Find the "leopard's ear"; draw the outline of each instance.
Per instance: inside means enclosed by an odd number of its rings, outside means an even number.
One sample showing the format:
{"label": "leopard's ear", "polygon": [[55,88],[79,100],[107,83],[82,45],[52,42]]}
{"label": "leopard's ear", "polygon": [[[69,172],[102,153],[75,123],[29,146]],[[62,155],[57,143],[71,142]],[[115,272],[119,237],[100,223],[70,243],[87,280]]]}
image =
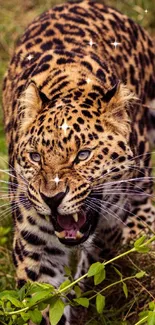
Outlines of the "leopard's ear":
{"label": "leopard's ear", "polygon": [[28,126],[32,124],[35,120],[37,116],[41,110],[43,106],[43,102],[41,97],[40,94],[39,90],[34,82],[30,82],[26,89],[25,90],[22,94],[20,100],[19,112],[21,119],[21,126],[22,130],[24,130],[28,128]]}
{"label": "leopard's ear", "polygon": [[109,125],[115,125],[115,129],[117,130],[118,129],[120,133],[124,134],[124,135],[128,133],[128,130],[130,122],[130,110],[131,110],[136,99],[137,99],[135,95],[128,89],[126,85],[125,85],[120,82],[118,82],[114,87],[107,91],[105,95],[104,102],[105,102],[104,113],[104,117]]}
{"label": "leopard's ear", "polygon": [[115,107],[124,108],[129,106],[131,102],[132,101],[136,99],[135,95],[128,89],[126,85],[125,85],[119,81],[113,86],[113,87],[106,92],[103,99],[108,105],[107,107],[113,109],[115,105]]}
{"label": "leopard's ear", "polygon": [[119,90],[120,85],[120,81],[119,80],[116,84],[105,93],[103,98],[104,102],[109,103],[107,102],[111,102],[110,101],[115,95]]}

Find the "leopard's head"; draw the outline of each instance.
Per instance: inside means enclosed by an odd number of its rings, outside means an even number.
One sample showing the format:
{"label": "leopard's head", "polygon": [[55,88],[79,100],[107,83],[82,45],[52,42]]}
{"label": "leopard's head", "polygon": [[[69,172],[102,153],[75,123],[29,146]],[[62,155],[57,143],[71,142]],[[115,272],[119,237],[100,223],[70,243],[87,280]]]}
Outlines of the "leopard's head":
{"label": "leopard's head", "polygon": [[78,96],[76,89],[69,92],[54,101],[48,99],[44,93],[40,92],[34,82],[30,82],[22,96],[21,113],[21,122],[19,130],[19,139],[17,145],[17,151],[16,168],[18,172],[27,182],[27,196],[31,205],[40,215],[49,216],[49,222],[53,225],[56,235],[63,244],[70,245],[76,245],[83,242],[93,233],[102,214],[102,198],[104,193],[106,193],[106,184],[111,184],[128,176],[131,171],[129,167],[132,163],[133,154],[129,144],[129,139],[131,130],[130,125],[130,119],[128,113],[128,104],[132,98],[132,96],[126,87],[119,82],[110,89],[104,95],[97,86],[87,91],[80,97],[75,99],[75,92]]}

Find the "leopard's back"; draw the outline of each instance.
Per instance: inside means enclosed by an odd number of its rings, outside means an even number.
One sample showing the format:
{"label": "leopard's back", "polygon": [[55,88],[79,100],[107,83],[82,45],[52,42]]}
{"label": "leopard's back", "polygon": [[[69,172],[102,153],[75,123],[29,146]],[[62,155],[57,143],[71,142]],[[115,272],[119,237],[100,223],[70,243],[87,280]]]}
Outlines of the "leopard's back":
{"label": "leopard's back", "polygon": [[[4,94],[3,98],[5,118],[6,132],[9,128],[9,124],[13,121],[16,122],[17,108],[18,105],[17,100],[20,96],[26,84],[31,78],[36,81],[40,89],[45,89],[49,97],[48,81],[49,70],[53,75],[56,69],[63,69],[64,65],[73,65],[77,60],[81,62],[81,68],[84,66],[90,73],[92,73],[104,83],[105,90],[115,83],[115,75],[123,82],[145,103],[151,101],[154,97],[155,71],[153,74],[154,68],[154,50],[152,41],[146,32],[138,25],[126,16],[111,8],[107,7],[102,4],[84,0],[85,1],[69,2],[55,7],[49,10],[37,18],[28,27],[18,43],[13,57],[10,63],[9,69],[4,82]],[[62,79],[63,88],[65,84]],[[107,69],[111,67],[110,71]]]}

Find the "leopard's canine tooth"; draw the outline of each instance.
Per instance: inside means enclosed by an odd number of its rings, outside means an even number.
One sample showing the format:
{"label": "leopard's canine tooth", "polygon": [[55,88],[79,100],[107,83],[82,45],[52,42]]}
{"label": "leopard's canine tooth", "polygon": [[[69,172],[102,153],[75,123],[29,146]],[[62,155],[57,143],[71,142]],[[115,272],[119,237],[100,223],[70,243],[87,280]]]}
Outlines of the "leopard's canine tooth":
{"label": "leopard's canine tooth", "polygon": [[77,223],[78,221],[78,213],[75,213],[72,215],[75,222]]}
{"label": "leopard's canine tooth", "polygon": [[84,235],[79,231],[77,231],[76,236],[77,239],[81,239]]}
{"label": "leopard's canine tooth", "polygon": [[45,219],[48,223],[50,220],[50,216],[49,215],[45,215]]}
{"label": "leopard's canine tooth", "polygon": [[55,231],[56,236],[59,238],[65,238],[65,231],[63,231],[59,232]]}

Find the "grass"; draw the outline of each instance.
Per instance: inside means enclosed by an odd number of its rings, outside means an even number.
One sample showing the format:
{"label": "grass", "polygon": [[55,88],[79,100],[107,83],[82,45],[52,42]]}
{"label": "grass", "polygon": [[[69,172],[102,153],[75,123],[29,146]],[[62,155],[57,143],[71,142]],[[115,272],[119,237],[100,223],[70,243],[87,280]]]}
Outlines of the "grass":
{"label": "grass", "polygon": [[[121,285],[111,289],[106,293],[107,305],[108,303],[107,311],[101,316],[94,315],[94,308],[92,305],[92,320],[88,325],[103,324],[111,324],[116,325],[135,324],[138,319],[138,313],[148,307],[149,301],[155,299],[155,282],[154,278],[155,270],[155,255],[152,250],[149,254],[142,255],[140,259],[138,254],[133,257],[128,257],[115,266],[123,271],[123,276],[131,275],[138,269],[145,270],[147,276],[141,281],[136,279],[132,280],[127,283],[128,289],[128,298],[125,298]],[[14,50],[15,44],[27,25],[38,15],[55,4],[62,3],[62,0],[14,0],[0,0],[0,19],[1,23],[0,28],[0,79],[1,83],[10,58]],[[0,290],[15,288],[15,271],[12,263],[11,252],[13,228],[12,229],[10,214],[6,211],[5,207],[1,207],[0,222]],[[145,27],[151,35],[155,36],[155,7],[152,0],[107,0],[106,3],[116,8],[126,14]],[[0,105],[0,181],[1,180],[7,181],[7,176],[2,170],[7,169],[7,148],[4,135],[2,109]],[[108,281],[115,282],[116,276],[111,267],[108,270]],[[6,203],[10,203],[6,200],[2,200],[3,188],[7,185],[0,183],[1,206]]]}

